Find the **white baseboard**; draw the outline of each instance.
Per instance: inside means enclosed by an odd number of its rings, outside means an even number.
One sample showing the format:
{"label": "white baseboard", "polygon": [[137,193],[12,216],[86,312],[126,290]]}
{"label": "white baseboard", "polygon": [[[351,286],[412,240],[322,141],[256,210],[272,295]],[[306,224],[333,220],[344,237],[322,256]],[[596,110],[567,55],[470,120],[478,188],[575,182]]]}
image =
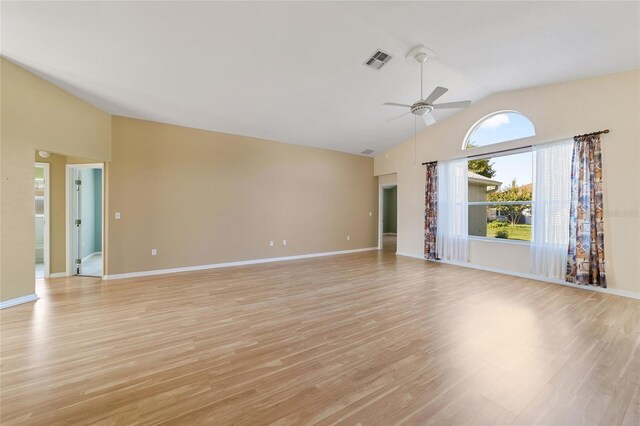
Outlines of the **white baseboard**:
{"label": "white baseboard", "polygon": [[[636,299],[640,299],[640,293],[637,293],[624,290],[597,287],[593,286],[583,286],[574,284],[558,279],[551,278],[532,274],[506,270],[479,265],[468,263],[457,262],[442,260],[434,261],[434,262],[447,264],[497,273],[508,275],[561,285],[579,289],[598,292]],[[419,259],[427,261],[424,257],[418,256],[411,254],[398,252],[397,255]]]}
{"label": "white baseboard", "polygon": [[411,254],[407,253],[400,252],[396,252],[396,255],[399,256],[408,257],[417,259],[426,260],[424,257]]}
{"label": "white baseboard", "polygon": [[259,259],[202,265],[165,269],[127,273],[104,275],[103,280],[110,280],[130,278],[157,275],[213,269],[237,266],[241,266],[258,264],[285,261],[337,255],[354,253],[366,251],[378,250],[377,246],[365,248],[338,251],[317,253],[280,257]]}
{"label": "white baseboard", "polygon": [[65,272],[61,272],[57,273],[51,273],[49,274],[49,278],[55,278],[66,277],[69,275]]}
{"label": "white baseboard", "polygon": [[0,302],[0,309],[3,309],[22,304],[38,300],[39,299],[37,295],[36,294],[33,294],[29,295]]}
{"label": "white baseboard", "polygon": [[102,254],[102,252],[100,251],[95,252],[91,253],[83,258],[82,258],[81,262],[84,262],[90,258],[98,254]]}

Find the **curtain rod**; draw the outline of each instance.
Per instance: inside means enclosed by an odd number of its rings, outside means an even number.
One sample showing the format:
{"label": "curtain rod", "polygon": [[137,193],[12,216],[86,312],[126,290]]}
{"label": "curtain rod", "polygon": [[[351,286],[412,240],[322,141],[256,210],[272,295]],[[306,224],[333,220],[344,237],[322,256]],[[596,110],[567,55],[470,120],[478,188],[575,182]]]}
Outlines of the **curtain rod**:
{"label": "curtain rod", "polygon": [[[530,148],[534,145],[525,145],[527,146],[522,146],[515,148],[508,149],[479,154],[467,156],[465,158],[472,158],[481,157],[507,152]],[[589,133],[584,134],[575,136],[576,137],[581,137],[592,136],[602,134],[607,134],[611,131],[609,129],[605,129],[605,130]],[[422,165],[427,165],[436,161],[431,161],[429,162],[423,162]]]}
{"label": "curtain rod", "polygon": [[576,136],[574,137],[581,137],[592,136],[602,134],[607,134],[611,131],[609,129],[605,129],[605,130],[589,133],[584,134]]}

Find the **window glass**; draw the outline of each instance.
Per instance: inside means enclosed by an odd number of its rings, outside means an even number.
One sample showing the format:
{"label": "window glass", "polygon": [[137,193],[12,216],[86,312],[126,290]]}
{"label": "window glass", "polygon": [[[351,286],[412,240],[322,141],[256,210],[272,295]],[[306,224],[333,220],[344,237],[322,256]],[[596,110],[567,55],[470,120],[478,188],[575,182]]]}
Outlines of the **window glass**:
{"label": "window glass", "polygon": [[469,203],[468,222],[470,236],[527,241],[531,241],[532,189],[532,167],[533,157],[531,151],[514,154],[468,161],[468,199]]}
{"label": "window glass", "polygon": [[480,120],[469,132],[464,144],[463,149],[467,149],[520,139],[536,135],[533,124],[528,118],[521,114],[513,111],[503,111],[494,113]]}

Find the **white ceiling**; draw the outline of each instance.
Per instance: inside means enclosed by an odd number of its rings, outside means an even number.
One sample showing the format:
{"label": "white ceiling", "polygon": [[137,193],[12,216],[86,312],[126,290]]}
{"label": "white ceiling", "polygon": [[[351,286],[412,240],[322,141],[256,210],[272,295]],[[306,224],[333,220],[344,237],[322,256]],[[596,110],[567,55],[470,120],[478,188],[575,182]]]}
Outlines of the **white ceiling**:
{"label": "white ceiling", "polygon": [[[477,100],[496,92],[640,68],[640,2],[390,2],[310,3],[242,2],[236,3],[202,2],[195,3],[141,2],[32,3],[3,1],[1,5],[1,55],[112,114],[356,153],[369,148],[379,152],[413,135],[413,116],[385,123],[403,110],[381,105],[386,101],[410,103],[419,98],[419,67],[403,57],[413,45],[424,44],[437,54],[425,66],[425,93],[440,84],[451,89],[440,101]],[[395,56],[380,72],[367,69],[362,62],[379,47]],[[440,121],[452,112],[438,112]]]}

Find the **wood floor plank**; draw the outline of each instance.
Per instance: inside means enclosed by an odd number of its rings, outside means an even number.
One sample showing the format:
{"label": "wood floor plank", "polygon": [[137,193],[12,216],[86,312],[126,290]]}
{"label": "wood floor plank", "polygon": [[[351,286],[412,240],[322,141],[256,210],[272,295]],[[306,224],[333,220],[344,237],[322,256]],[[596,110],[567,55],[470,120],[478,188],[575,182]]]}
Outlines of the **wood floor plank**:
{"label": "wood floor plank", "polygon": [[44,280],[38,283],[39,302],[0,311],[0,420],[2,424],[324,424],[636,424],[640,416],[640,301],[508,276],[395,256],[393,245],[388,250],[287,262],[112,281],[81,277]]}

